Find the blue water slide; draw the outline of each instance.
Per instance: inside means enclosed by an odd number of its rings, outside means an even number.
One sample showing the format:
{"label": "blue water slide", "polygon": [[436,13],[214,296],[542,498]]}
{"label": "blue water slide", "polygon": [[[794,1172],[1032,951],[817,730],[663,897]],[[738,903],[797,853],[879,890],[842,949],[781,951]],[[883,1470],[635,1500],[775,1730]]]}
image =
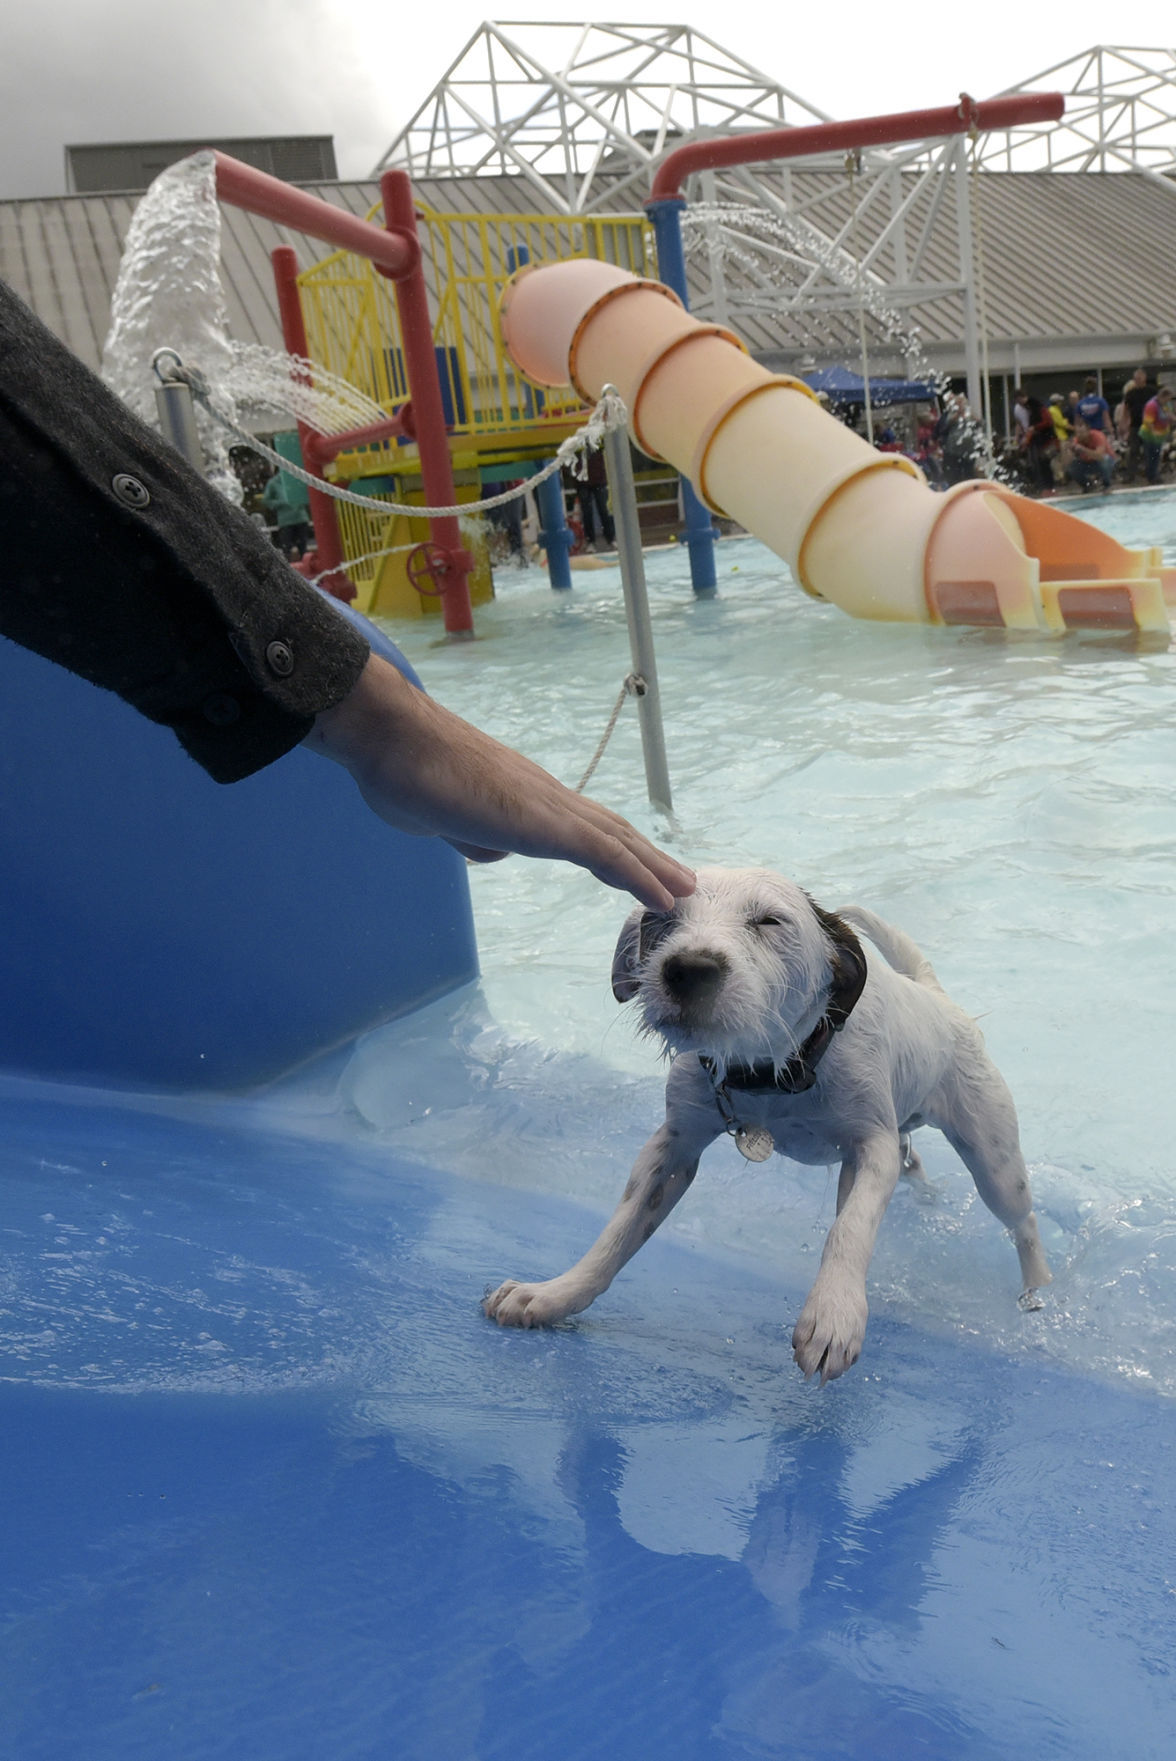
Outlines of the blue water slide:
{"label": "blue water slide", "polygon": [[[300,749],[232,788],[216,784],[182,751],[171,732],[146,722],[117,698],[8,641],[0,641],[0,749],[4,804],[0,830],[0,1069],[121,1085],[241,1089],[263,1082],[366,1029],[473,979],[477,962],[464,859],[442,842],[403,836],[375,820],[343,770]],[[371,643],[398,658],[385,637],[366,624]]]}

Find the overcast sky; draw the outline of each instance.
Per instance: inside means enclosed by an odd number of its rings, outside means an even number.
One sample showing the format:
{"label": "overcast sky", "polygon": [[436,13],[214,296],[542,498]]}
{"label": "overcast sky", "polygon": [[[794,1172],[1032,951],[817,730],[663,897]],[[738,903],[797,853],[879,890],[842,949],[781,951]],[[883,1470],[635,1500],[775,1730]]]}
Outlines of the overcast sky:
{"label": "overcast sky", "polygon": [[[352,0],[54,0],[53,5],[9,7],[0,33],[0,197],[59,194],[64,191],[63,150],[66,143],[305,133],[334,135],[340,176],[365,176],[484,19],[497,15],[481,0],[440,0],[432,5]],[[948,103],[963,89],[984,98],[1100,42],[1121,41],[1144,46],[1176,42],[1172,0],[1134,0],[1120,8],[1101,0],[1069,0],[1054,6],[1011,0],[962,6],[958,0],[868,0],[730,0],[706,9],[695,0],[636,0],[611,16],[690,23],[829,114],[841,117]],[[551,8],[507,0],[501,14],[513,19],[551,17]],[[568,16],[582,19],[591,8],[572,6]]]}

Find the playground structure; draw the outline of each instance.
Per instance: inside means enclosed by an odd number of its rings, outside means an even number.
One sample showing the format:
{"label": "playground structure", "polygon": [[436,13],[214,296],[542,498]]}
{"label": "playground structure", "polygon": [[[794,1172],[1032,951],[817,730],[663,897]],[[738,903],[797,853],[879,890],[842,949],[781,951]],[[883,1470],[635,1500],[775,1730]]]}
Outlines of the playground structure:
{"label": "playground structure", "polygon": [[1083,522],[985,480],[961,484],[943,496],[932,491],[916,466],[901,455],[880,453],[822,409],[811,388],[792,376],[771,374],[748,356],[733,333],[692,318],[672,290],[604,264],[583,261],[519,271],[504,300],[503,323],[511,353],[521,369],[539,385],[571,382],[589,402],[611,381],[627,404],[633,436],[645,452],[668,459],[688,476],[708,509],[735,519],[782,557],[803,589],[859,618],[1061,631],[1070,628],[1168,629],[1168,604],[1176,601],[1176,569],[1164,569],[1158,548],[1132,552]]}
{"label": "playground structure", "polygon": [[[620,265],[646,277],[657,273],[652,230],[641,215],[441,214],[417,208],[423,270],[433,314],[433,342],[458,501],[494,494],[508,481],[530,478],[584,422],[586,411],[573,391],[538,393],[518,372],[503,346],[497,315],[500,294],[518,264],[583,256]],[[302,272],[296,281],[310,357],[361,387],[375,402],[392,409],[402,404],[407,392],[396,306],[385,280],[352,255],[340,251]],[[411,545],[430,536],[424,521],[339,503],[336,510],[343,553],[365,609],[402,616],[430,609],[411,577]],[[343,450],[333,460],[332,471],[367,495],[407,503],[422,500],[422,485],[410,436]],[[559,483],[544,483],[536,492],[550,558],[559,566],[570,544]],[[670,507],[671,523],[678,516],[677,475],[667,472]],[[640,486],[649,519],[648,499],[660,486],[647,480]],[[392,554],[353,566],[350,560],[383,550]]]}
{"label": "playground structure", "polygon": [[[690,142],[661,162],[646,209],[648,217],[424,215],[425,251],[405,173],[384,173],[384,229],[334,210],[275,181],[218,157],[218,193],[337,243],[343,250],[300,276],[288,247],[274,253],[286,346],[361,385],[389,413],[388,422],[328,441],[300,430],[307,462],[397,503],[454,506],[530,473],[572,432],[608,382],[617,384],[629,409],[631,438],[646,455],[679,471],[695,589],[714,587],[713,518],[718,513],[748,528],[788,561],[802,588],[860,617],[1059,631],[1082,627],[1166,630],[1176,580],[1155,551],[1131,552],[1069,517],[984,480],[935,496],[909,459],[875,450],[820,410],[802,380],[759,367],[724,325],[700,325],[687,314],[679,183],[698,170],[1014,127],[1061,117],[1064,100],[1056,93],[1030,93],[978,104],[965,95],[956,107]],[[408,514],[348,509],[342,525],[325,493],[311,494],[320,570],[354,561],[354,576],[365,570],[363,609],[406,614],[440,601],[451,635],[472,630],[468,581],[476,558],[452,511],[426,529]],[[547,479],[540,504],[553,585],[567,585],[568,534],[559,479]],[[651,279],[651,225],[665,287]],[[491,591],[484,568],[477,588]]]}
{"label": "playground structure", "polygon": [[[1015,309],[1002,319],[991,298],[1001,257],[985,247],[1018,213],[1017,179],[978,173],[1065,171],[1127,171],[1147,181],[1153,227],[1168,231],[1162,215],[1176,189],[1176,49],[1099,46],[1007,89],[1005,97],[1064,93],[1063,116],[1032,115],[1008,127],[863,147],[851,156],[832,148],[793,164],[700,168],[690,186],[691,308],[715,322],[733,325],[759,357],[769,353],[777,370],[805,373],[810,354],[827,366],[859,355],[862,288],[877,300],[877,324],[867,309],[866,337],[884,354],[892,341],[891,316],[919,328],[920,372],[965,373],[968,400],[977,417],[1008,413],[1010,390],[1042,360],[1030,316],[1006,278],[1000,287]],[[764,67],[750,63],[692,25],[582,22],[561,19],[481,25],[383,155],[446,206],[433,180],[508,179],[528,205],[568,214],[642,204],[663,160],[678,144],[827,123],[831,118]],[[1164,358],[1171,325],[1163,294],[1148,291],[1145,304],[1151,336],[1133,338],[1121,360],[1127,374],[1139,358]],[[1067,327],[1068,369],[1085,373],[1101,352],[1096,334]],[[1055,183],[1051,199],[1065,209],[1071,192]],[[1055,331],[1047,350],[1060,369]],[[908,371],[905,359],[884,370]]]}
{"label": "playground structure", "polygon": [[[588,253],[644,271],[653,266],[652,233],[640,217],[425,216],[424,246],[410,184],[402,171],[388,171],[381,180],[384,226],[359,218],[218,152],[215,156],[217,197],[340,248],[334,255],[300,276],[295,251],[283,245],[272,253],[279,311],[287,351],[339,372],[389,411],[387,421],[327,437],[297,425],[304,463],[317,477],[355,482],[368,498],[454,509],[497,488],[502,479],[528,477],[582,426],[585,414],[576,398],[537,398],[504,357],[495,319],[497,292],[531,253]],[[448,635],[472,632],[471,599],[490,595],[489,570],[468,546],[456,512],[425,519],[349,508],[341,520],[327,490],[310,490],[318,576],[337,597],[359,599],[359,610],[412,616],[440,604]],[[549,478],[538,494],[553,585],[570,586],[566,557],[571,545],[560,483]]]}

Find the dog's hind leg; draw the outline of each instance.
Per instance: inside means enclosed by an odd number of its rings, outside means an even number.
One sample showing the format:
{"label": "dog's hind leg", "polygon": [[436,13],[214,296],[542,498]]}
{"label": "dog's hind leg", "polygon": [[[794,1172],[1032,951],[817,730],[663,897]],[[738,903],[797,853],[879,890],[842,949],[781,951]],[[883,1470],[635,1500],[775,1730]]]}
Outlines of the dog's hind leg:
{"label": "dog's hind leg", "polygon": [[966,1094],[959,1093],[952,1117],[935,1121],[972,1175],[982,1201],[1010,1232],[1018,1253],[1023,1286],[1020,1302],[1026,1307],[1040,1306],[1032,1294],[1053,1280],[1040,1240],[1027,1168],[1021,1152],[1015,1107],[1005,1081],[983,1053],[979,1082],[969,1082]]}
{"label": "dog's hind leg", "polygon": [[694,1179],[701,1147],[693,1136],[665,1123],[641,1150],[615,1213],[595,1244],[575,1266],[554,1279],[539,1283],[520,1283],[510,1279],[484,1298],[483,1311],[501,1325],[527,1327],[549,1325],[581,1311],[608,1288],[617,1273],[667,1217]]}

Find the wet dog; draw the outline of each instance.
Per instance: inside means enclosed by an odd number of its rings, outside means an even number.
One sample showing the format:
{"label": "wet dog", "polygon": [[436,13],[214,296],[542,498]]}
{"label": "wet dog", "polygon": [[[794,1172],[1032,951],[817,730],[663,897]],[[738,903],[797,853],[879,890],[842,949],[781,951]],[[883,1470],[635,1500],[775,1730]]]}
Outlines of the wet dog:
{"label": "wet dog", "polygon": [[[613,962],[613,990],[619,1002],[635,1002],[644,1032],[659,1038],[673,1059],[667,1084],[665,1121],[639,1154],[617,1210],[594,1246],[576,1266],[545,1283],[506,1282],[485,1299],[485,1312],[501,1324],[527,1327],[554,1323],[589,1306],[672,1210],[692,1182],[702,1150],[726,1131],[749,1160],[763,1160],[774,1151],[806,1164],[841,1164],[836,1209],[817,1276],[793,1333],[793,1355],[805,1375],[837,1378],[859,1358],[867,1322],[866,1274],[881,1218],[900,1177],[924,1178],[909,1132],[925,1123],[941,1130],[970,1171],[983,1201],[1011,1233],[1019,1256],[1025,1304],[1052,1278],[1041,1247],[1012,1099],[973,1021],[946,995],[927,960],[907,936],[862,907],[827,913],[798,886],[773,871],[702,869],[696,892],[667,913],[634,910],[623,927]],[[865,952],[856,932],[863,932],[877,952]]]}

